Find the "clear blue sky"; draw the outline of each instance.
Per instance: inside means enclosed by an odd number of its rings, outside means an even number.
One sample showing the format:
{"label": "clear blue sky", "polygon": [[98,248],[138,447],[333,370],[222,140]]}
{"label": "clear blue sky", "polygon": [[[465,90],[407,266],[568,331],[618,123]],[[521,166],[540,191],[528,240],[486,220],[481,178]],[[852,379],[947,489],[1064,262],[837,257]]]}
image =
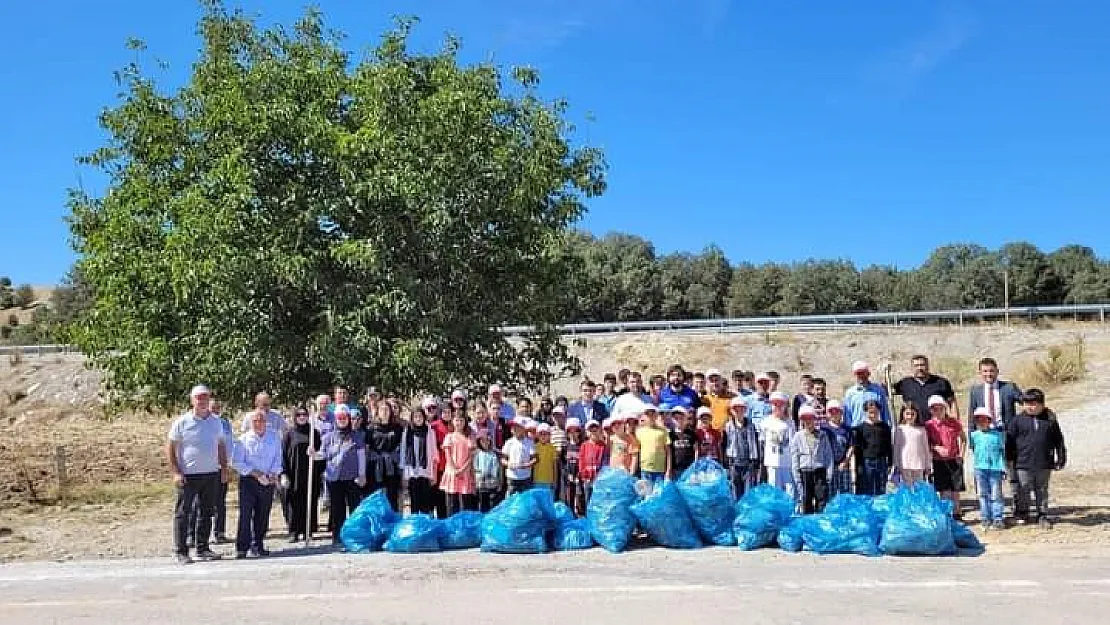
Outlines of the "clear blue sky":
{"label": "clear blue sky", "polygon": [[[880,1],[713,0],[345,1],[318,2],[330,24],[348,33],[351,48],[361,49],[375,42],[393,14],[418,14],[420,45],[433,48],[447,30],[462,36],[467,58],[535,66],[542,71],[545,95],[569,98],[576,118],[596,117],[581,129],[587,140],[604,148],[611,166],[609,193],[592,203],[582,226],[598,234],[619,229],[649,238],[660,252],[700,249],[716,241],[734,262],[840,257],[864,264],[917,265],[938,244],[964,240],[995,247],[1009,240],[1030,240],[1046,250],[1068,243],[1088,244],[1105,256],[1110,246],[1110,4],[1099,0],[939,2],[916,0]],[[169,63],[168,82],[183,80],[198,46],[193,27],[200,10],[188,0],[70,0],[61,2],[18,2],[5,5],[6,48],[0,61],[3,210],[0,271],[18,282],[51,283],[60,278],[73,260],[63,219],[66,189],[79,181],[74,157],[102,143],[95,115],[116,96],[111,72],[133,57],[123,46],[129,35],[147,40],[151,54]],[[249,0],[238,4],[270,21],[290,22],[301,13],[303,2]],[[96,189],[103,181],[85,171],[85,186]]]}

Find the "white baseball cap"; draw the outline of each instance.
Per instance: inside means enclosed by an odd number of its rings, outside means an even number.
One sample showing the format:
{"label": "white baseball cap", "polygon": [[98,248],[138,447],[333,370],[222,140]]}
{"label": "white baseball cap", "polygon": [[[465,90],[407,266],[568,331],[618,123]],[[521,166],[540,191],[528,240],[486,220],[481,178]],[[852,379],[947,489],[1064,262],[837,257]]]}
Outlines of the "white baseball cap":
{"label": "white baseball cap", "polygon": [[669,411],[671,413],[679,413],[685,415],[689,415],[689,410],[681,405],[676,405],[671,407]]}
{"label": "white baseball cap", "polygon": [[566,422],[565,426],[567,430],[574,428],[581,429],[582,425],[581,420],[577,418],[569,418]]}
{"label": "white baseball cap", "polygon": [[696,414],[699,417],[706,415],[712,416],[712,411],[709,407],[702,406],[697,409]]}
{"label": "white baseball cap", "polygon": [[425,396],[421,402],[421,407],[425,409],[432,407],[438,406],[438,401],[436,397],[430,396]]}
{"label": "white baseball cap", "polygon": [[536,429],[537,433],[550,433],[552,430],[551,425],[544,423],[537,425]]}
{"label": "white baseball cap", "polygon": [[868,362],[861,360],[857,360],[852,365],[852,369],[853,373],[866,372],[870,372],[870,366]]}
{"label": "white baseball cap", "polygon": [[776,391],[771,394],[769,400],[772,402],[776,402],[789,403],[789,396],[785,393],[780,391]]}
{"label": "white baseball cap", "polygon": [[493,384],[489,386],[488,391],[491,394],[498,393],[502,393],[503,391],[502,387],[498,384]]}
{"label": "white baseball cap", "polygon": [[829,399],[826,404],[826,411],[838,410],[843,412],[843,407],[840,401],[835,399]]}
{"label": "white baseball cap", "polygon": [[566,410],[563,406],[559,405],[553,407],[552,412],[554,414],[566,414]]}
{"label": "white baseball cap", "polygon": [[193,387],[190,392],[190,398],[196,398],[200,396],[205,395],[210,396],[211,392],[209,388],[205,385],[201,384]]}
{"label": "white baseball cap", "polygon": [[[598,428],[603,425],[596,420],[592,419],[586,423],[586,430],[597,427]],[[568,423],[569,425],[569,420]]]}
{"label": "white baseball cap", "polygon": [[452,392],[451,397],[452,400],[459,399],[463,399],[463,400],[467,399],[467,395],[465,391],[459,389]]}
{"label": "white baseball cap", "polygon": [[932,395],[927,399],[927,404],[930,408],[934,406],[947,406],[947,402],[939,395]]}
{"label": "white baseball cap", "polygon": [[766,381],[768,382],[772,381],[772,377],[768,373],[764,372],[759,374],[755,377],[756,382]]}
{"label": "white baseball cap", "polygon": [[729,405],[731,407],[741,407],[747,408],[747,403],[743,396],[737,395],[730,400]]}
{"label": "white baseball cap", "polygon": [[723,377],[723,376],[720,370],[715,368],[711,368],[706,371],[705,376],[708,379],[714,377],[714,376],[719,377]]}
{"label": "white baseball cap", "polygon": [[658,407],[653,404],[644,401],[640,407],[640,413],[655,412],[656,414],[659,410]]}
{"label": "white baseball cap", "polygon": [[989,408],[983,407],[979,407],[974,410],[973,415],[976,418],[981,417],[985,417],[989,419],[993,419],[993,415]]}
{"label": "white baseball cap", "polygon": [[816,415],[815,411],[813,407],[809,405],[804,405],[799,408],[798,414],[799,418],[806,417],[815,417]]}

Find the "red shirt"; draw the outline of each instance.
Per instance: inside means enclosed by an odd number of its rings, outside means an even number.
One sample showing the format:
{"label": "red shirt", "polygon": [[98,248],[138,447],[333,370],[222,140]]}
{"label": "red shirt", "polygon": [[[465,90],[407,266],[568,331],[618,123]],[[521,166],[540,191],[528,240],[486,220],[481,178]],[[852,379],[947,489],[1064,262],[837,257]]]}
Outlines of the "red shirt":
{"label": "red shirt", "polygon": [[582,482],[592,482],[600,471],[605,460],[606,448],[604,444],[588,440],[580,447],[578,462],[578,476]]}
{"label": "red shirt", "polygon": [[699,454],[699,458],[711,458],[719,460],[721,440],[721,433],[711,427],[697,427],[697,435]]}
{"label": "red shirt", "polygon": [[934,449],[931,450],[934,457],[939,459],[948,460],[961,458],[959,441],[963,430],[960,420],[952,418],[937,419],[933,418],[925,423],[926,432],[930,448],[937,446],[943,447],[941,453]]}
{"label": "red shirt", "polygon": [[[448,427],[441,419],[437,419],[430,423],[430,429],[434,432],[436,437],[435,446],[437,450],[441,450],[443,442],[448,434]],[[439,452],[437,460],[437,467],[436,474],[441,475],[444,473],[446,464],[446,454]]]}

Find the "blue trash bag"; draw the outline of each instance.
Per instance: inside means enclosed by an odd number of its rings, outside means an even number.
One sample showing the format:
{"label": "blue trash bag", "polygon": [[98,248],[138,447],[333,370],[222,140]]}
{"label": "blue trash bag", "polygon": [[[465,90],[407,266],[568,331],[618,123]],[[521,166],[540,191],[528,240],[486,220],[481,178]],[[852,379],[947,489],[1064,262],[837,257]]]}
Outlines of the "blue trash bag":
{"label": "blue trash bag", "polygon": [[890,555],[926,555],[930,556],[951,555],[956,554],[956,547],[951,529],[951,518],[936,509],[925,508],[918,510],[902,510],[889,516],[883,525],[881,540],[879,546],[883,553]]}
{"label": "blue trash bag", "polygon": [[737,546],[743,550],[751,550],[774,544],[781,529],[789,523],[794,512],[795,504],[792,498],[785,492],[767,484],[760,484],[747,492],[736,504],[733,528]]}
{"label": "blue trash bag", "polygon": [[575,516],[574,513],[568,505],[562,501],[554,502],[555,522],[560,523],[575,520]]}
{"label": "blue trash bag", "polygon": [[890,495],[888,494],[881,495],[872,497],[871,496],[870,505],[872,513],[882,520],[885,520],[889,516],[890,508]]}
{"label": "blue trash bag", "polygon": [[868,507],[866,513],[825,513],[807,516],[803,524],[802,535],[804,546],[814,552],[821,554],[835,554],[840,553],[872,556],[880,554],[878,544],[881,537],[882,526],[877,520]]}
{"label": "blue trash bag", "polygon": [[591,548],[595,545],[590,529],[590,524],[588,518],[582,518],[557,524],[554,535],[554,546],[556,550],[561,551],[582,550]]}
{"label": "blue trash bag", "polygon": [[445,533],[444,522],[425,514],[416,514],[404,518],[396,524],[389,538],[384,545],[386,551],[394,553],[407,553],[411,554],[420,553],[438,552],[442,550],[441,541]]}
{"label": "blue trash bag", "polygon": [[445,549],[470,549],[479,547],[481,543],[481,524],[484,517],[482,513],[474,511],[461,511],[450,517],[444,521],[444,534],[441,540],[441,546]]}
{"label": "blue trash bag", "polygon": [[593,491],[587,506],[587,517],[589,521],[592,536],[597,543],[612,554],[624,551],[628,544],[636,524],[636,517],[631,511],[631,506],[639,501],[635,478],[619,469],[605,468],[595,480]]}
{"label": "blue trash bag", "polygon": [[728,472],[714,460],[705,458],[698,460],[683,473],[677,483],[678,489],[703,540],[719,546],[731,546],[737,544],[732,529],[735,513],[734,502]]}
{"label": "blue trash bag", "polygon": [[778,532],[776,539],[781,549],[790,552],[797,552],[801,551],[804,545],[803,540],[803,533],[804,527],[807,517],[798,516],[794,518]]}
{"label": "blue trash bag", "polygon": [[640,502],[631,506],[631,510],[641,527],[653,541],[664,547],[679,549],[690,549],[699,548],[703,545],[684,502],[673,482],[667,482],[662,487],[657,489]]}
{"label": "blue trash bag", "polygon": [[961,549],[968,549],[980,551],[984,550],[984,546],[978,538],[967,526],[960,522],[950,518],[950,524],[953,537],[956,546]]}
{"label": "blue trash bag", "polygon": [[866,495],[859,495],[847,493],[841,493],[834,496],[828,503],[822,512],[829,514],[846,514],[875,516],[873,497]]}
{"label": "blue trash bag", "polygon": [[384,489],[376,492],[364,499],[356,509],[346,520],[340,530],[340,540],[349,552],[358,553],[381,550],[383,545],[390,536],[394,525],[402,519],[392,508]]}
{"label": "blue trash bag", "polygon": [[545,553],[550,550],[549,535],[554,529],[555,514],[552,490],[544,488],[538,488],[511,495],[483,517],[481,527],[481,551],[516,554],[528,554]]}

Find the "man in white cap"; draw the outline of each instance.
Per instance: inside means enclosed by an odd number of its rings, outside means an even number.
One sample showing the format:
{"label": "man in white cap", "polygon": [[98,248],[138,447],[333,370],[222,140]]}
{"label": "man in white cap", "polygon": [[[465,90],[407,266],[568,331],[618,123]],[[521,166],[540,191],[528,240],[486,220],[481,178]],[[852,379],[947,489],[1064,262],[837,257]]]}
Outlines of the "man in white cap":
{"label": "man in white cap", "polygon": [[488,404],[492,415],[504,421],[509,421],[516,416],[515,411],[511,405],[505,401],[502,387],[498,384],[491,384],[488,389]]}
{"label": "man in white cap", "polygon": [[878,403],[882,420],[886,425],[891,425],[891,416],[889,412],[888,394],[884,386],[870,381],[870,365],[866,362],[861,360],[853,363],[852,368],[857,382],[847,390],[843,400],[845,416],[845,421],[849,427],[854,428],[863,423],[866,419],[864,404],[869,401],[874,401]]}
{"label": "man in white cap", "polygon": [[772,410],[770,400],[771,394],[770,387],[772,379],[769,373],[761,373],[755,376],[755,391],[746,397],[748,404],[748,409],[747,416],[754,424],[758,425],[762,420],[770,415]]}
{"label": "man in white cap", "polygon": [[190,522],[195,506],[196,540],[196,556],[202,560],[217,560],[221,557],[210,549],[211,524],[221,483],[228,481],[229,444],[220,420],[209,411],[211,392],[205,385],[197,385],[190,392],[191,409],[174,421],[169,430],[165,451],[177,492],[174,521],[175,554],[179,564],[193,563],[186,541]]}

